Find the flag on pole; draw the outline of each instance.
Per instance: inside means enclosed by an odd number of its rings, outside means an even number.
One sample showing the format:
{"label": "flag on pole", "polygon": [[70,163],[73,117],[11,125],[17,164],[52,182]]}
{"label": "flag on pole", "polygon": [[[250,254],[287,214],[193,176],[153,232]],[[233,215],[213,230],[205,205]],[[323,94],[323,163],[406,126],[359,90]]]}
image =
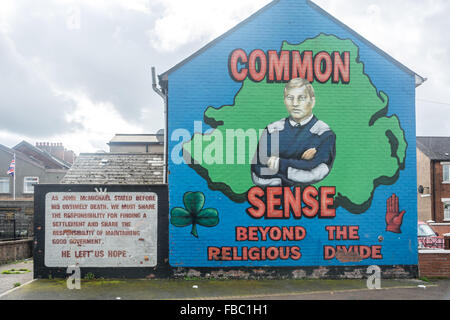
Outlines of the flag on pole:
{"label": "flag on pole", "polygon": [[14,157],[11,162],[9,168],[7,172],[7,174],[13,175],[14,177],[15,171],[15,155],[14,153]]}

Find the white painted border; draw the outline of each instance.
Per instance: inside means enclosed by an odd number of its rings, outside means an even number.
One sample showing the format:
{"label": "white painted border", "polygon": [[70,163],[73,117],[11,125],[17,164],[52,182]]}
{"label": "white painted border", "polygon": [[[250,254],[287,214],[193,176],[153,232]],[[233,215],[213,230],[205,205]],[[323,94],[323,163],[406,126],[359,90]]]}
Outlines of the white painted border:
{"label": "white painted border", "polygon": [[419,254],[450,254],[450,250],[439,249],[435,249],[427,250],[428,249],[423,250],[419,249]]}

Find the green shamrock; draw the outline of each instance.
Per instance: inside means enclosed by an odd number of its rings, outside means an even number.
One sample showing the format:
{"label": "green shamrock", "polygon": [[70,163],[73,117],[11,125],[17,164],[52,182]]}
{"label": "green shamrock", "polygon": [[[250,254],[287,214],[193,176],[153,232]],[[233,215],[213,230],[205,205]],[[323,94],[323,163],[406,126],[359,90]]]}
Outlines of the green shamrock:
{"label": "green shamrock", "polygon": [[198,238],[197,228],[197,224],[201,225],[205,227],[213,227],[217,225],[219,221],[218,215],[218,211],[212,208],[202,209],[204,205],[205,201],[205,195],[201,192],[188,192],[184,194],[183,199],[185,209],[180,207],[176,207],[171,210],[171,224],[177,227],[184,227],[192,224],[191,234]]}

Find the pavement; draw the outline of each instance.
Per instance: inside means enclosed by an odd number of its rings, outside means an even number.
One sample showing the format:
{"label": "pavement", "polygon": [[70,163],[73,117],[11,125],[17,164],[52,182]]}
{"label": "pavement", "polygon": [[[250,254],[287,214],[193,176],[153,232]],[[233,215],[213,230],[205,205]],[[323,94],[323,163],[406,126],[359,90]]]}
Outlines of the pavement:
{"label": "pavement", "polygon": [[33,267],[32,261],[22,261],[12,264],[0,266],[0,300],[374,300],[450,300],[450,279],[437,279],[426,281],[411,279],[393,280],[381,279],[381,289],[368,290],[365,279],[327,280],[296,280],[292,279],[282,280],[220,280],[198,279],[163,280],[159,279],[95,279],[91,280],[81,279],[81,289],[68,289],[66,279],[44,279],[32,280],[32,272],[3,274],[2,271],[26,269],[32,271]]}
{"label": "pavement", "polygon": [[18,261],[8,264],[0,265],[0,295],[1,295],[10,290],[26,283],[33,280],[33,263],[32,259],[25,259],[27,260]]}

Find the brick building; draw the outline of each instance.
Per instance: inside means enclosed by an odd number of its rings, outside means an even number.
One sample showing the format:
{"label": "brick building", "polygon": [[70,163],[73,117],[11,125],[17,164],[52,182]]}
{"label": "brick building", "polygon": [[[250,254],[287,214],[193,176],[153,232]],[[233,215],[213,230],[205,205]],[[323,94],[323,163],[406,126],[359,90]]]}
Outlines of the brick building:
{"label": "brick building", "polygon": [[50,169],[55,169],[68,170],[71,166],[73,162],[76,157],[74,152],[66,149],[64,147],[61,143],[36,143],[36,147],[25,141],[23,141],[18,144],[12,148],[26,155],[30,158],[42,164],[45,168]]}
{"label": "brick building", "polygon": [[[0,145],[0,239],[13,238],[15,229],[16,236],[28,236],[32,234],[32,225],[34,209],[34,185],[41,183],[59,183],[71,165],[24,141],[12,148]],[[7,170],[15,154],[15,183],[13,175],[7,175]]]}
{"label": "brick building", "polygon": [[0,144],[0,167],[5,169],[0,172],[0,200],[11,200],[14,198],[13,189],[13,177],[6,172],[15,154],[16,160],[15,193],[16,200],[33,200],[33,184],[40,183],[58,183],[64,176],[70,167],[70,164],[61,161],[26,142],[23,142],[13,148],[9,148]]}
{"label": "brick building", "polygon": [[41,142],[37,142],[36,145],[37,148],[67,163],[73,164],[76,158],[76,154],[71,150],[67,150],[63,145],[62,143]]}
{"label": "brick building", "polygon": [[429,223],[439,234],[450,233],[450,137],[417,137],[417,176],[418,194],[417,198],[418,208],[418,219],[424,221],[434,221]]}

